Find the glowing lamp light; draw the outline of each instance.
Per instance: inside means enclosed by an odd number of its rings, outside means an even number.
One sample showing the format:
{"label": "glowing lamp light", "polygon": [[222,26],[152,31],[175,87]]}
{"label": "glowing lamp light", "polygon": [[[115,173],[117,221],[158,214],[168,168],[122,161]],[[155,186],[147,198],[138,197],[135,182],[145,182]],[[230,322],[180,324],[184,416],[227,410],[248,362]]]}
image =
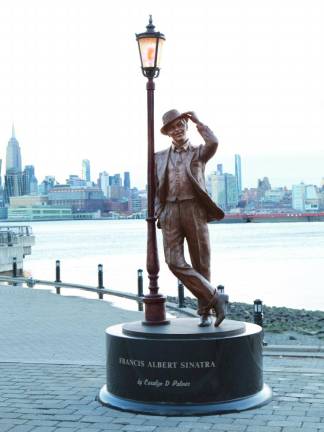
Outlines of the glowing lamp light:
{"label": "glowing lamp light", "polygon": [[158,76],[160,71],[160,65],[162,48],[165,40],[165,38],[163,34],[154,30],[155,28],[152,21],[152,17],[150,14],[149,23],[146,28],[148,30],[144,33],[136,34],[136,38],[138,43],[139,50],[143,75],[148,78],[154,78]]}

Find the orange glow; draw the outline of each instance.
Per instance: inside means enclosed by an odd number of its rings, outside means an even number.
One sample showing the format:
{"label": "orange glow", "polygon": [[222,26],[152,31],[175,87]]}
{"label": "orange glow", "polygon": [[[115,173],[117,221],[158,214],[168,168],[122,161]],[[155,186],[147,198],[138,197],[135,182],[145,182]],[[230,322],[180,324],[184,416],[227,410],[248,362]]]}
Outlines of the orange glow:
{"label": "orange glow", "polygon": [[154,47],[150,46],[152,47],[148,47],[147,54],[147,59],[150,61],[154,61],[155,55],[155,51]]}

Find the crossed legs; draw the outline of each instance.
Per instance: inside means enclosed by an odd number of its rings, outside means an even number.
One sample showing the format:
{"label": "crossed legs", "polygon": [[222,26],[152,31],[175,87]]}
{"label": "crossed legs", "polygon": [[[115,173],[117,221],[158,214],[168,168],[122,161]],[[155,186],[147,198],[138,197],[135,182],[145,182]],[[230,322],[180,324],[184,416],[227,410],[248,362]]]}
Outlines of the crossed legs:
{"label": "crossed legs", "polygon": [[[219,302],[219,298],[214,287],[210,283],[210,251],[209,236],[205,210],[199,204],[196,200],[186,200],[184,201],[167,203],[160,217],[160,223],[162,229],[165,259],[170,269],[174,274],[192,293],[198,300],[198,315],[208,316],[211,308],[215,309],[217,316],[217,326],[224,318],[224,314],[222,306],[218,304],[218,314],[216,306]],[[192,266],[185,261],[184,252],[184,241],[185,237],[187,241]]]}

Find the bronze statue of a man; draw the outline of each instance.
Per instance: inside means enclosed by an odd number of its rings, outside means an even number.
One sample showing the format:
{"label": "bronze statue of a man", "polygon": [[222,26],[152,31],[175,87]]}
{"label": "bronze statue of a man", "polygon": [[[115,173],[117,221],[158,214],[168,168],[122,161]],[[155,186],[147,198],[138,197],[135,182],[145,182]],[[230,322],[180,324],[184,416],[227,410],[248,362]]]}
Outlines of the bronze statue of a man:
{"label": "bronze statue of a man", "polygon": [[[155,153],[156,185],[155,216],[158,220],[158,227],[162,229],[165,259],[170,269],[174,274],[192,293],[198,300],[198,313],[200,317],[199,326],[203,327],[211,325],[212,321],[210,311],[214,309],[216,316],[215,326],[219,326],[225,317],[225,296],[221,295],[210,283],[210,246],[207,222],[214,220],[219,220],[224,217],[224,213],[211,199],[206,191],[204,173],[206,163],[216,152],[218,144],[217,138],[209,128],[198,120],[197,115],[193,112],[180,113],[176,110],[171,110],[163,115],[163,126],[160,131],[172,139],[171,148]],[[192,146],[187,136],[188,120],[196,124],[198,131],[206,143],[197,147]],[[184,238],[187,242],[192,266],[185,261],[184,252]]]}

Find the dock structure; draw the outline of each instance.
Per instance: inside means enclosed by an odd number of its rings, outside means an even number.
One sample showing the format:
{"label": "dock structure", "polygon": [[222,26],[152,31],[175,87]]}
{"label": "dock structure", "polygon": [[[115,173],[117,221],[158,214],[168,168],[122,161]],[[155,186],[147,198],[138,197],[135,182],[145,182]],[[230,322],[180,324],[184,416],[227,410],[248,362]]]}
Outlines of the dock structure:
{"label": "dock structure", "polygon": [[35,238],[33,234],[31,226],[19,226],[8,225],[4,226],[0,226],[0,273],[12,272],[14,257],[17,267],[17,271],[21,272],[23,268],[23,260],[26,255],[30,255],[32,246],[35,244]]}

